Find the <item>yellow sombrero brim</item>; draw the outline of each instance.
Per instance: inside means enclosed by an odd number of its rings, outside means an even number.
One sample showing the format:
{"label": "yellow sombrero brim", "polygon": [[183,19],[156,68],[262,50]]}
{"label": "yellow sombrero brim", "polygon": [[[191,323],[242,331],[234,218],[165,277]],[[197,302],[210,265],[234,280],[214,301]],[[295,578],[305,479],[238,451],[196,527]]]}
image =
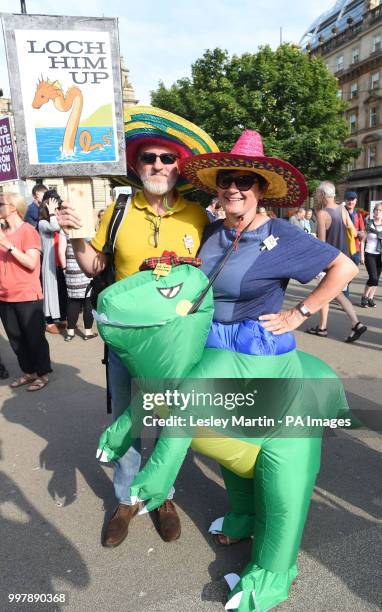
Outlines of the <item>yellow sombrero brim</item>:
{"label": "yellow sombrero brim", "polygon": [[181,161],[181,172],[185,178],[197,188],[216,194],[217,189],[216,184],[217,173],[221,170],[241,170],[251,171],[264,177],[269,185],[262,199],[269,205],[281,207],[298,206],[306,199],[308,193],[305,180],[300,171],[287,162],[274,157],[252,157],[220,152],[196,156]]}

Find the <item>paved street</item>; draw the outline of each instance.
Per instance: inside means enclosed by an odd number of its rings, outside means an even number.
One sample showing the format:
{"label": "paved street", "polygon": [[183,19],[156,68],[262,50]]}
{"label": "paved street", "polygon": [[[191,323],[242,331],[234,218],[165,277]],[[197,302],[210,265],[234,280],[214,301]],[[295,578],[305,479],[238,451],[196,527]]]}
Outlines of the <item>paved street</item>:
{"label": "paved street", "polygon": [[[74,612],[211,612],[224,609],[227,593],[223,575],[231,571],[240,572],[250,558],[250,545],[246,542],[228,548],[216,547],[207,533],[210,521],[225,512],[227,501],[217,465],[190,452],[177,482],[177,500],[182,522],[182,539],[172,544],[162,543],[150,516],[137,517],[132,523],[128,539],[117,549],[110,550],[100,547],[100,535],[105,516],[114,506],[111,467],[98,464],[95,458],[98,436],[110,420],[105,409],[104,372],[101,364],[102,344],[99,338],[85,343],[79,335],[69,344],[60,336],[49,336],[54,372],[47,388],[37,393],[27,393],[24,387],[11,392],[6,381],[1,381],[0,449],[1,575],[0,610],[60,610]],[[279,612],[373,612],[381,609],[382,428],[380,415],[382,346],[382,296],[380,292],[376,309],[356,309],[370,330],[355,344],[345,344],[343,340],[349,332],[349,324],[344,314],[335,305],[331,308],[328,338],[318,338],[297,332],[298,346],[324,359],[343,377],[350,403],[367,426],[379,428],[379,433],[366,429],[328,434],[324,442],[322,468],[313,499],[299,558],[300,574],[288,601],[278,607]],[[7,593],[63,593],[69,598],[69,605],[10,604]],[[2,334],[0,352],[13,377],[19,373],[15,358]],[[307,287],[291,284],[287,304],[294,304],[307,294]],[[364,270],[352,285],[352,299],[358,304],[365,279]]]}

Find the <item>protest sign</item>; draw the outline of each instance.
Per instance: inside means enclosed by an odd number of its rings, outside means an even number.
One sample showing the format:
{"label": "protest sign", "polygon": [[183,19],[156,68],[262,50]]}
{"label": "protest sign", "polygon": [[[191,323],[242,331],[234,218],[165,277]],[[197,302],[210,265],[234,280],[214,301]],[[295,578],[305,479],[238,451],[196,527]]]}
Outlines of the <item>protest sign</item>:
{"label": "protest sign", "polygon": [[19,169],[21,177],[124,175],[126,171],[118,32],[116,19],[34,15],[2,15],[6,47],[19,156]]}
{"label": "protest sign", "polygon": [[4,183],[10,181],[18,180],[18,175],[16,163],[14,146],[12,137],[10,121],[9,117],[5,116],[0,118],[0,183]]}

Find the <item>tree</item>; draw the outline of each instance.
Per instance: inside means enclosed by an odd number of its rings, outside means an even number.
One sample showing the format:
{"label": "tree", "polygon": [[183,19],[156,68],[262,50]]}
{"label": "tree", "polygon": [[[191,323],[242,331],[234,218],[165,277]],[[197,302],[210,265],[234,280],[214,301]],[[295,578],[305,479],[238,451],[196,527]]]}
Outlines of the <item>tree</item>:
{"label": "tree", "polygon": [[161,82],[157,90],[152,93],[152,104],[178,114],[195,123],[207,131],[223,151],[229,151],[245,127],[259,131],[263,135],[265,153],[289,161],[304,173],[312,190],[319,180],[327,179],[335,181],[344,176],[344,166],[354,157],[358,156],[360,150],[344,146],[344,141],[350,133],[344,117],[345,104],[337,97],[338,85],[337,80],[329,71],[320,56],[312,58],[295,46],[284,43],[275,52],[268,46],[261,47],[256,54],[245,53],[241,56],[229,56],[228,52],[220,49],[208,50],[192,66],[191,78],[182,78],[168,88]]}

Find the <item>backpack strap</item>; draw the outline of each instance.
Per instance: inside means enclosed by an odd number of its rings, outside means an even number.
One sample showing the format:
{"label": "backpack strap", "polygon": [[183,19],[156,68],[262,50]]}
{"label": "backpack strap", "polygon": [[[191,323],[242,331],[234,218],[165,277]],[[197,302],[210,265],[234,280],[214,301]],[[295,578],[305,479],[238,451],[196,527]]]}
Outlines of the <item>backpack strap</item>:
{"label": "backpack strap", "polygon": [[120,194],[118,197],[115,205],[113,211],[108,228],[106,241],[102,251],[105,255],[113,256],[115,244],[117,236],[118,231],[120,227],[122,221],[129,208],[131,201],[131,197],[126,194]]}

